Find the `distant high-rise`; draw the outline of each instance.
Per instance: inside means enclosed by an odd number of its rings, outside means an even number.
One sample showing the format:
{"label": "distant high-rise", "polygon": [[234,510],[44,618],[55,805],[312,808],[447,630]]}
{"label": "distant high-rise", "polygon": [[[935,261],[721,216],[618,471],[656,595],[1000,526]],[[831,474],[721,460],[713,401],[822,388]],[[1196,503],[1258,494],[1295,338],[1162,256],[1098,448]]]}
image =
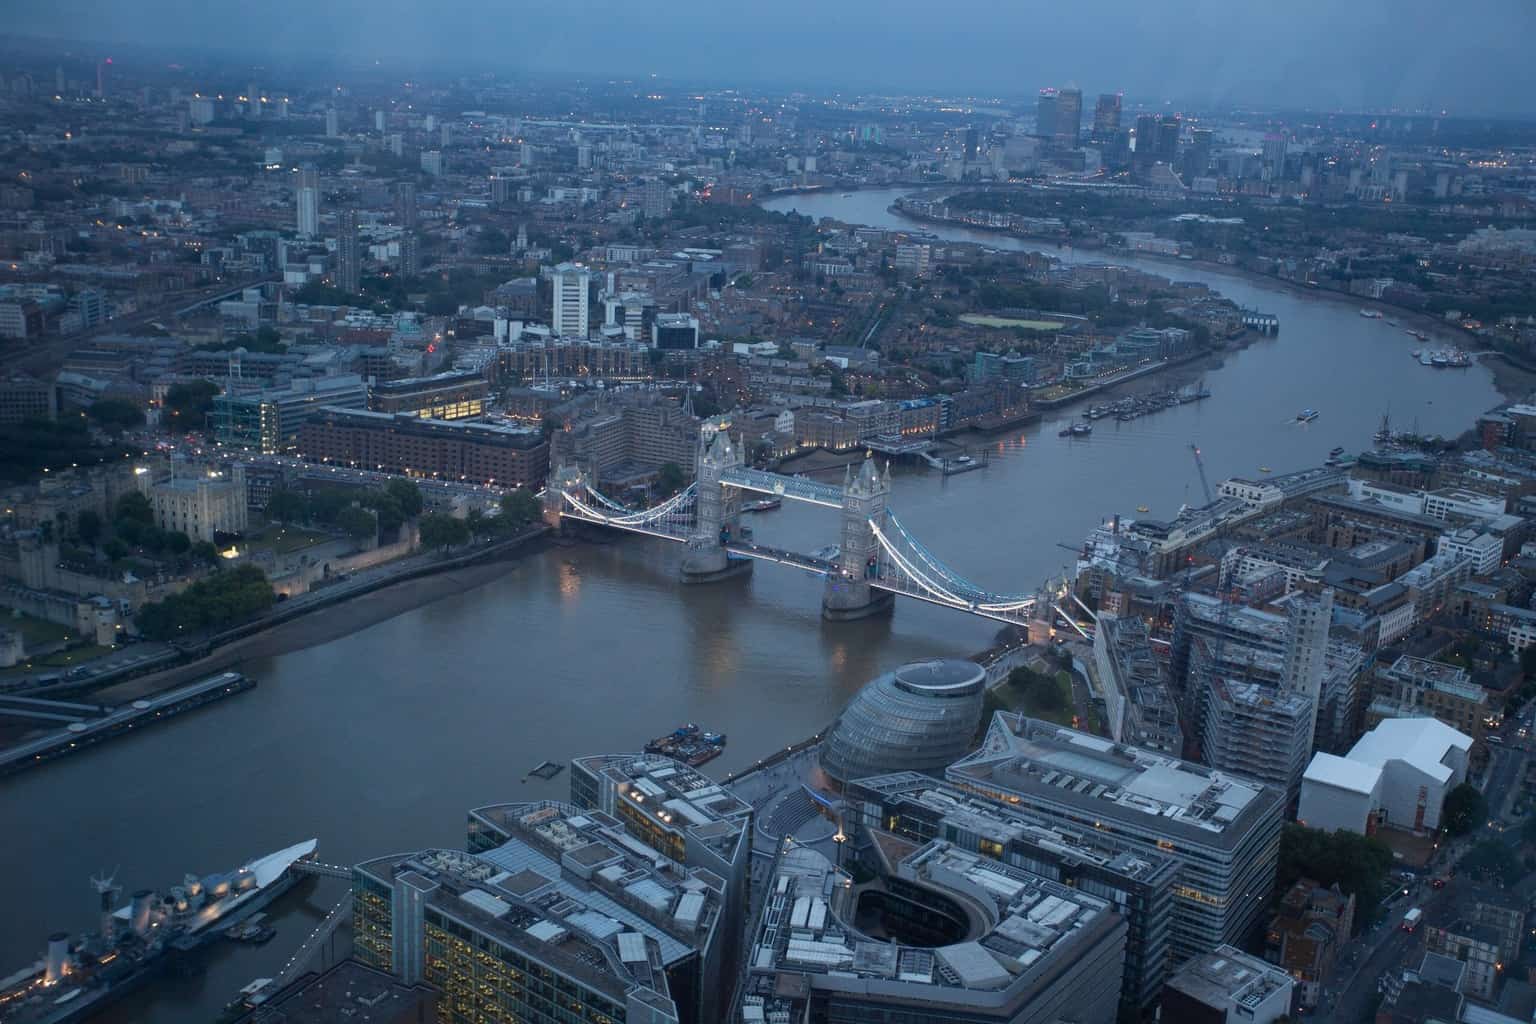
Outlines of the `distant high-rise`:
{"label": "distant high-rise", "polygon": [[417,194],[414,182],[405,181],[397,184],[395,198],[397,219],[402,227],[415,229],[417,223],[418,216],[417,207]]}
{"label": "distant high-rise", "polygon": [[1079,89],[1069,88],[1058,91],[1056,102],[1056,113],[1054,137],[1057,145],[1065,149],[1074,149],[1078,147],[1081,133],[1082,93]]}
{"label": "distant high-rise", "polygon": [[325,113],[325,133],[327,137],[335,138],[339,136],[339,117],[338,112],[335,107],[328,107]]}
{"label": "distant high-rise", "polygon": [[1197,128],[1189,134],[1189,144],[1184,150],[1184,179],[1186,184],[1210,171],[1211,163],[1211,141],[1216,133],[1207,128]]}
{"label": "distant high-rise", "polygon": [[1263,175],[1265,181],[1274,181],[1283,180],[1285,176],[1285,165],[1287,153],[1287,137],[1280,133],[1270,133],[1264,137],[1262,145]]}
{"label": "distant high-rise", "polygon": [[418,217],[416,188],[413,182],[402,182],[397,185],[396,196],[397,217],[402,229],[400,240],[400,273],[407,277],[417,276],[420,272],[419,238],[417,228]]}
{"label": "distant high-rise", "polygon": [[361,245],[359,236],[356,209],[348,208],[341,211],[338,217],[337,265],[336,286],[343,291],[352,294],[359,290],[361,271]]}
{"label": "distant high-rise", "polygon": [[659,179],[651,178],[644,183],[642,199],[642,213],[647,220],[659,220],[665,217],[668,212],[669,200],[667,185]]}
{"label": "distant high-rise", "polygon": [[405,277],[415,277],[420,275],[420,254],[419,235],[414,229],[403,232],[399,240],[400,252],[399,273]]}
{"label": "distant high-rise", "polygon": [[1166,115],[1159,120],[1157,130],[1155,156],[1157,161],[1172,166],[1177,159],[1182,123],[1179,115]]}
{"label": "distant high-rise", "polygon": [[386,130],[387,120],[387,115],[385,111],[381,110],[374,111],[374,126],[376,131],[382,133]]}
{"label": "distant high-rise", "polygon": [[552,276],[553,288],[552,319],[551,323],[554,336],[572,338],[586,338],[589,332],[589,272],[586,268],[570,263],[563,263],[554,268]]}
{"label": "distant high-rise", "polygon": [[975,161],[979,154],[979,132],[977,126],[971,125],[964,130],[964,156],[967,161]]}
{"label": "distant high-rise", "polygon": [[320,192],[318,172],[311,166],[306,166],[298,172],[296,194],[297,223],[296,228],[299,235],[305,237],[316,237],[319,232],[319,218]]}
{"label": "distant high-rise", "polygon": [[1037,98],[1035,135],[1039,137],[1049,139],[1054,137],[1056,133],[1057,115],[1057,90],[1048,88],[1041,90]]}
{"label": "distant high-rise", "polygon": [[1118,93],[1099,94],[1095,109],[1092,135],[1095,141],[1102,144],[1110,140],[1119,132],[1122,98]]}
{"label": "distant high-rise", "polygon": [[1156,161],[1156,153],[1158,120],[1155,115],[1141,114],[1136,117],[1134,165],[1139,173],[1147,173]]}

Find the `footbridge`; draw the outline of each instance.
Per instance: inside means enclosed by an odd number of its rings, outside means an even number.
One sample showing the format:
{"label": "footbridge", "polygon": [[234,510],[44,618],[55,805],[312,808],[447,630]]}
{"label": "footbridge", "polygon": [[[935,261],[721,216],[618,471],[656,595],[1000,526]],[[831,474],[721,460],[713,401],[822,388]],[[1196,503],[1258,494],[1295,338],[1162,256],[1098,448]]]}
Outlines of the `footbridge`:
{"label": "footbridge", "polygon": [[[697,461],[695,482],[677,495],[650,508],[635,510],[601,493],[580,468],[563,464],[552,475],[544,494],[546,520],[558,528],[562,520],[581,522],[677,542],[685,546],[680,573],[685,582],[710,582],[749,572],[755,562],[773,562],[823,577],[823,616],[831,620],[851,620],[885,612],[902,596],[1020,627],[1050,625],[1061,621],[1086,637],[1084,625],[1061,609],[1057,593],[1004,593],[976,584],[946,564],[908,530],[888,504],[891,487],[888,466],[882,472],[871,458],[846,473],[841,486],[746,467],[739,447],[723,432],[706,425]],[[747,492],[838,510],[839,530],[836,544],[810,554],[758,544],[740,528],[741,496]]]}

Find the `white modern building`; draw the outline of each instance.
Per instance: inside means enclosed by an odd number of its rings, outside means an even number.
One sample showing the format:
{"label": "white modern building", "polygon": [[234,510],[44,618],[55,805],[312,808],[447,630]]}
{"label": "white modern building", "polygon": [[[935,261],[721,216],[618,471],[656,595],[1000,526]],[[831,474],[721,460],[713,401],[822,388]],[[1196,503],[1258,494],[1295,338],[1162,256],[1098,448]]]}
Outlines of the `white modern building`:
{"label": "white modern building", "polygon": [[558,337],[585,339],[589,332],[589,288],[590,272],[584,267],[570,263],[562,263],[552,270],[553,293],[552,324],[553,333]]}
{"label": "white modern building", "polygon": [[305,237],[318,237],[320,228],[320,192],[318,171],[311,167],[305,167],[298,172],[298,182],[295,195],[296,201],[296,229],[299,235]]}
{"label": "white modern building", "polygon": [[1378,824],[1418,832],[1438,829],[1445,794],[1465,780],[1471,738],[1434,718],[1386,719],[1360,739],[1344,758],[1322,753],[1315,755],[1303,778],[1298,818],[1308,826],[1328,830],[1346,829],[1367,834]]}
{"label": "white modern building", "polygon": [[1464,528],[1445,533],[1439,538],[1437,553],[1464,558],[1472,562],[1472,573],[1485,576],[1499,567],[1503,552],[1503,543],[1500,537],[1471,528]]}
{"label": "white modern building", "polygon": [[1331,754],[1320,752],[1314,755],[1303,777],[1298,819],[1301,824],[1328,832],[1343,830],[1366,834],[1374,829],[1372,818],[1381,803],[1382,769]]}

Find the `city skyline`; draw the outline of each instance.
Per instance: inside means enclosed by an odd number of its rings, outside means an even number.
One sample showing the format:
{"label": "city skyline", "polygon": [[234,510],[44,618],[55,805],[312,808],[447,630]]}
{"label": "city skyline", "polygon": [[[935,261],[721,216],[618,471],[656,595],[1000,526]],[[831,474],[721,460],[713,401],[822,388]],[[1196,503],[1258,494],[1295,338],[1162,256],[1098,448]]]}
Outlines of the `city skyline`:
{"label": "city skyline", "polygon": [[[1117,0],[1081,12],[1053,7],[1001,12],[977,0],[952,7],[946,23],[932,25],[914,3],[874,5],[862,0],[830,12],[793,0],[769,23],[727,16],[706,22],[660,10],[641,17],[606,0],[591,0],[556,11],[535,7],[506,12],[516,21],[498,32],[496,12],[454,1],[425,10],[409,4],[340,4],[321,10],[282,0],[256,11],[208,9],[178,0],[152,0],[129,9],[96,0],[77,1],[13,13],[10,32],[103,45],[227,49],[309,63],[320,57],[387,62],[414,73],[453,58],[461,66],[515,73],[565,73],[592,78],[643,78],[789,88],[1026,97],[1044,83],[1080,86],[1086,95],[1117,91],[1138,97],[1144,105],[1271,106],[1330,110],[1433,111],[1510,115],[1536,113],[1528,98],[1536,89],[1536,69],[1523,56],[1519,43],[1536,31],[1536,14],[1529,5],[1500,1],[1482,19],[1446,21],[1438,4],[1374,2],[1338,10],[1314,0],[1273,11],[1239,9],[1202,0],[1178,0],[1154,10]],[[591,50],[581,28],[622,22],[627,44],[610,53]],[[801,26],[814,16],[820,31],[810,35]]]}

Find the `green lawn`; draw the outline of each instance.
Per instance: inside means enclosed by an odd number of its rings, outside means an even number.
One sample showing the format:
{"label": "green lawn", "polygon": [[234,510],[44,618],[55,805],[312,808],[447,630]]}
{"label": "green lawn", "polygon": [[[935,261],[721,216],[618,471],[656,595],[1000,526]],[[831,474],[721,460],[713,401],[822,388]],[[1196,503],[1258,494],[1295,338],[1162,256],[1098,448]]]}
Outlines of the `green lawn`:
{"label": "green lawn", "polygon": [[958,319],[962,322],[973,325],[995,328],[1021,328],[1040,331],[1058,330],[1065,326],[1063,322],[999,317],[979,314],[963,314]]}
{"label": "green lawn", "polygon": [[70,632],[70,627],[26,615],[17,615],[0,613],[0,626],[20,632],[23,638],[26,649],[30,651],[38,647],[62,641]]}
{"label": "green lawn", "polygon": [[286,526],[273,524],[258,533],[249,535],[240,545],[243,550],[271,550],[278,554],[286,554],[332,540],[332,534],[295,526]]}
{"label": "green lawn", "polygon": [[1016,670],[1008,679],[993,690],[997,702],[1009,710],[1022,713],[1028,716],[1068,727],[1072,726],[1074,715],[1071,678],[1067,671],[1059,671],[1053,676],[1037,674],[1026,670]]}
{"label": "green lawn", "polygon": [[112,648],[94,645],[73,648],[39,658],[29,658],[11,668],[0,670],[0,678],[23,676],[35,672],[43,672],[50,669],[65,670],[84,664],[91,660],[111,652]]}

